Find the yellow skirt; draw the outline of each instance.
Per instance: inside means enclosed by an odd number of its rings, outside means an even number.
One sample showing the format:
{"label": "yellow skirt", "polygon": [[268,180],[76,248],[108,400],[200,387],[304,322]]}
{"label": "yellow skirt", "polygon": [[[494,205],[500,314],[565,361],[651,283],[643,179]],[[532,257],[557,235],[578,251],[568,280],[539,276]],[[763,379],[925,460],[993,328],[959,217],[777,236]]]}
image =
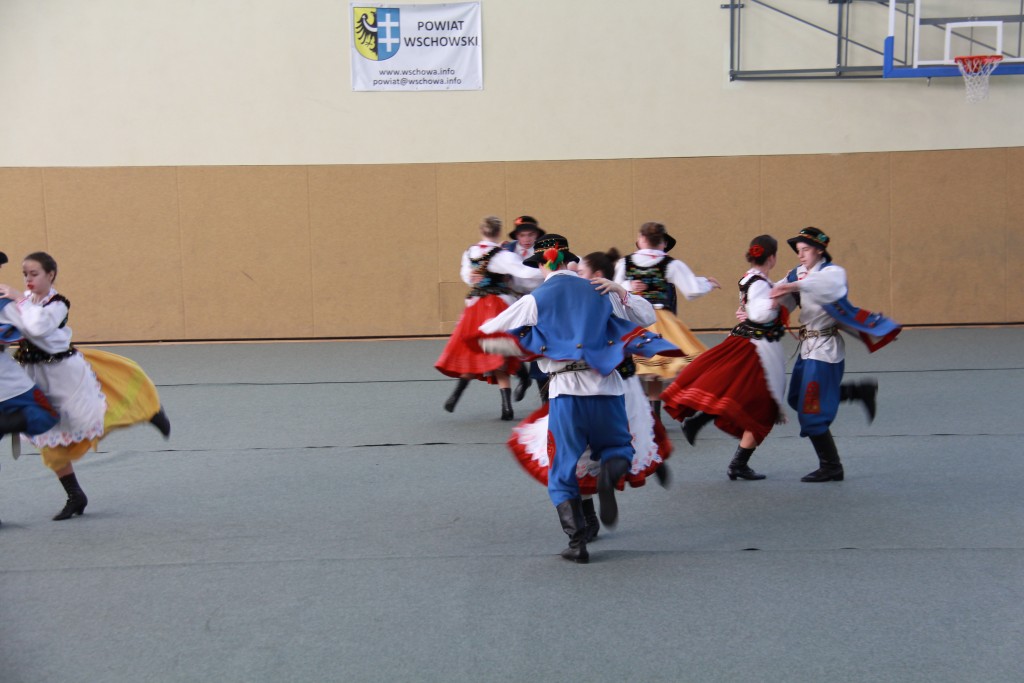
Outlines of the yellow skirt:
{"label": "yellow skirt", "polygon": [[53,471],[59,471],[80,458],[90,449],[95,450],[100,440],[113,430],[149,421],[160,409],[160,400],[155,385],[137,363],[125,357],[95,349],[79,348],[80,352],[93,369],[107,402],[104,418],[104,436],[73,443],[67,446],[40,448],[43,463]]}
{"label": "yellow skirt", "polygon": [[708,349],[696,337],[676,316],[666,309],[655,309],[656,319],[655,324],[647,328],[681,349],[686,355],[682,357],[655,356],[649,359],[639,356],[634,356],[638,376],[654,379],[658,378],[672,380],[698,355]]}

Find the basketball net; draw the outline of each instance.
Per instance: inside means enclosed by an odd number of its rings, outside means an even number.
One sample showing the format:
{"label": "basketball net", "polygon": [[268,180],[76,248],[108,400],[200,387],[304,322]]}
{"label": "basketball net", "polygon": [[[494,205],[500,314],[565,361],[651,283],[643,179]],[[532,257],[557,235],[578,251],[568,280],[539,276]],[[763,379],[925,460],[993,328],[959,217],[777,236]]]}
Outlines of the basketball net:
{"label": "basketball net", "polygon": [[955,60],[964,79],[966,88],[966,101],[971,104],[987,100],[989,92],[989,77],[1003,59],[1002,55],[972,55],[970,56],[956,56]]}

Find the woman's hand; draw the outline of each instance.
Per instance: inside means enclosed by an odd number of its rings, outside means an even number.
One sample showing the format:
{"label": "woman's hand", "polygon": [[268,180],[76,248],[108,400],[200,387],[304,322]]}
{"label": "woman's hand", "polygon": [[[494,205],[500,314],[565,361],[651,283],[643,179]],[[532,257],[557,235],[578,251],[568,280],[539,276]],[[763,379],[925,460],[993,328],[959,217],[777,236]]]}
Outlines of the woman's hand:
{"label": "woman's hand", "polygon": [[715,289],[721,289],[721,286],[717,279],[709,276],[705,278],[709,281],[708,282],[712,284],[714,290]]}
{"label": "woman's hand", "polygon": [[597,277],[590,280],[590,283],[595,286],[598,292],[602,294],[614,293],[621,297],[628,295],[626,289],[621,285],[611,280],[601,277]]}
{"label": "woman's hand", "polygon": [[7,298],[16,301],[21,298],[21,292],[17,290],[12,289],[9,285],[4,284],[0,284],[0,298]]}

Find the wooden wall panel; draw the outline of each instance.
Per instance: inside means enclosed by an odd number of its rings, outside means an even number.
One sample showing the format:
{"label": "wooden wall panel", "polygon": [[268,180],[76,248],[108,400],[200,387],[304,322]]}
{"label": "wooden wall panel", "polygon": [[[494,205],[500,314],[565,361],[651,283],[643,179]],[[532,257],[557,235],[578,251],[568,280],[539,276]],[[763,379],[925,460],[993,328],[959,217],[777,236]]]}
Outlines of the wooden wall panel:
{"label": "wooden wall panel", "polygon": [[21,263],[24,256],[34,251],[49,251],[47,236],[43,194],[43,169],[22,169],[0,168],[0,250],[8,256],[9,262],[0,269],[0,282],[19,290],[24,290]]}
{"label": "wooden wall panel", "polygon": [[478,228],[482,218],[489,215],[496,215],[506,223],[504,238],[511,229],[516,215],[509,215],[506,210],[505,186],[505,166],[498,163],[481,164],[453,164],[437,166],[438,268],[442,282],[460,282],[459,267],[461,256],[467,247],[479,238]]}
{"label": "wooden wall panel", "polygon": [[[49,250],[60,266],[57,286],[73,303],[71,319],[76,341],[177,339],[185,336],[182,294],[181,254],[175,168],[83,168],[47,169],[44,173],[46,215]],[[78,325],[79,320],[89,322],[85,327]]]}
{"label": "wooden wall panel", "polygon": [[1007,303],[1004,321],[1024,321],[1024,296],[1020,296],[1024,288],[1024,250],[1024,194],[1021,190],[1024,186],[1024,148],[1007,149],[1007,162],[1004,191],[1007,198],[1006,225],[1006,247],[1005,254],[1007,287],[1004,293]]}
{"label": "wooden wall panel", "polygon": [[613,245],[622,244],[636,228],[632,224],[632,162],[628,160],[593,161],[583,160],[571,162],[531,162],[511,163],[507,165],[507,190],[509,215],[513,218],[524,214],[534,216],[546,231],[567,237],[572,251],[578,255],[600,250],[604,251]]}
{"label": "wooden wall panel", "polygon": [[505,165],[498,163],[475,164],[449,164],[437,166],[437,240],[437,261],[439,308],[442,334],[451,330],[463,309],[467,286],[460,280],[459,270],[463,251],[480,237],[478,229],[482,217],[495,214],[507,224],[501,239],[506,239],[518,214],[510,215],[506,209]]}
{"label": "wooden wall panel", "polygon": [[636,232],[641,224],[648,221],[662,222],[678,244],[670,255],[682,260],[698,275],[716,277],[723,287],[694,302],[681,301],[677,312],[687,325],[696,328],[721,328],[734,326],[737,303],[736,283],[748,267],[742,256],[749,240],[762,232],[760,224],[760,160],[755,157],[636,160],[635,168],[633,228],[627,243],[622,245],[626,254],[633,249]]}
{"label": "wooden wall panel", "polygon": [[434,165],[386,165],[377,166],[326,166],[310,168],[310,209],[313,245],[313,278],[316,336],[373,336],[438,334],[440,330],[438,279],[438,212],[436,174]]}
{"label": "wooden wall panel", "polygon": [[1006,265],[1000,255],[1006,249],[1007,190],[1005,182],[1006,149],[892,153],[893,301],[892,315],[905,324],[944,322],[948,324],[1005,321]]}
{"label": "wooden wall panel", "polygon": [[681,316],[694,329],[723,329],[733,325],[736,279],[744,269],[742,251],[752,236],[766,231],[782,241],[779,274],[796,262],[784,240],[809,223],[829,231],[837,261],[849,270],[853,300],[911,325],[1024,322],[1024,302],[1014,285],[1024,277],[1024,193],[1024,148],[874,154],[374,166],[0,169],[0,224],[11,261],[0,280],[20,286],[20,260],[28,251],[47,250],[61,262],[60,289],[75,302],[73,324],[78,341],[396,336],[447,334],[455,326],[466,290],[457,273],[459,255],[476,238],[479,219],[492,212],[508,222],[524,212],[536,216],[547,230],[565,234],[579,255],[613,246],[628,254],[640,222],[663,221],[680,242],[673,254],[700,274],[718,277],[725,289],[681,308]]}
{"label": "wooden wall panel", "polygon": [[184,299],[187,337],[196,339],[239,338],[308,337],[314,335],[307,168],[303,167],[253,167],[186,167],[179,169],[180,218],[183,249]]}
{"label": "wooden wall panel", "polygon": [[829,251],[837,263],[847,269],[851,300],[863,307],[895,314],[891,296],[892,230],[890,224],[890,163],[888,154],[833,155],[766,157],[763,162],[763,218],[766,231],[780,240],[779,277],[798,264],[795,254],[785,240],[799,232],[803,227],[814,226],[824,230],[830,237],[832,247]]}

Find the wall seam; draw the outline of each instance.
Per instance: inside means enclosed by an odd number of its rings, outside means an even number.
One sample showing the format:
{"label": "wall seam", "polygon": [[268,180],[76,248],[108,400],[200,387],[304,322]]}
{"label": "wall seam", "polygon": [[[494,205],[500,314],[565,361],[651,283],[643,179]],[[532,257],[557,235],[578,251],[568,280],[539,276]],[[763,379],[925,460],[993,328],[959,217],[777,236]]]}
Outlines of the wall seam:
{"label": "wall seam", "polygon": [[180,310],[185,337],[189,338],[188,322],[185,298],[186,284],[186,277],[184,265],[186,255],[185,250],[183,234],[183,229],[181,217],[181,195],[180,174],[181,168],[175,165],[175,180],[176,218],[179,246],[179,271],[181,279],[181,286],[179,292],[179,298]]}
{"label": "wall seam", "polygon": [[305,181],[307,204],[307,215],[306,219],[308,255],[309,260],[310,286],[309,299],[312,336],[316,337],[317,333],[315,284],[314,255],[312,227],[311,204],[310,173],[310,166],[305,164]]}
{"label": "wall seam", "polygon": [[49,228],[47,207],[46,194],[46,168],[41,168],[39,172],[39,178],[40,182],[42,210],[43,216],[44,238],[45,249],[48,253],[52,251],[49,241]]}
{"label": "wall seam", "polygon": [[889,310],[895,312],[895,296],[894,289],[895,279],[894,236],[895,232],[894,215],[894,202],[895,190],[894,185],[893,152],[887,152],[888,164],[888,226],[889,234],[888,238],[889,266]]}
{"label": "wall seam", "polygon": [[[435,256],[437,273],[442,273],[441,254],[440,213],[440,198],[438,176],[439,170],[439,163],[432,164],[433,168],[435,199]],[[437,333],[440,334],[443,330],[443,282],[441,277],[438,277],[436,293],[437,297],[436,306]]]}
{"label": "wall seam", "polygon": [[636,157],[630,159],[630,225],[631,227],[636,225]]}
{"label": "wall seam", "polygon": [[1003,277],[1003,295],[1004,307],[1003,322],[1010,322],[1009,291],[1009,266],[1010,260],[1009,255],[1010,241],[1009,232],[1012,221],[1010,214],[1009,188],[1007,181],[1010,170],[1010,152],[1009,148],[1003,148],[1004,157],[1002,179],[1002,191],[1004,224],[1003,231],[1003,252],[1004,256]]}

